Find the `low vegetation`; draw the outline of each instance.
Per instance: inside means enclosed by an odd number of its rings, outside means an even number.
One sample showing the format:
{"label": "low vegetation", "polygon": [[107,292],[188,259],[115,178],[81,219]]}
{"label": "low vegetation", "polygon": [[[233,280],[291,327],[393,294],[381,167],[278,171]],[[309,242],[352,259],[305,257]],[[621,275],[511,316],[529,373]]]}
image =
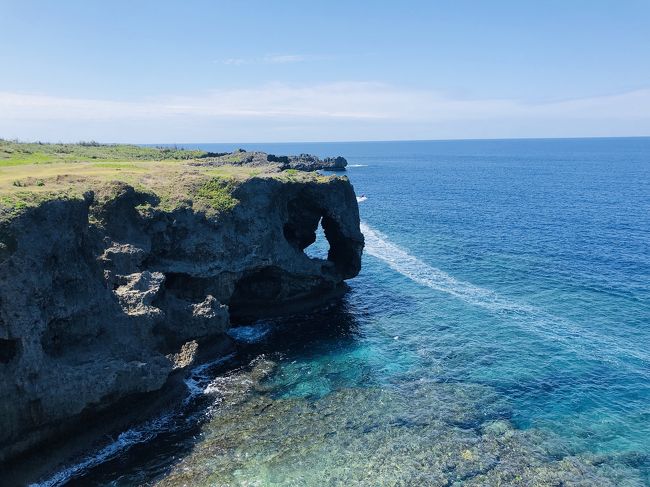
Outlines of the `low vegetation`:
{"label": "low vegetation", "polygon": [[237,180],[233,178],[226,179],[219,177],[215,177],[201,185],[197,193],[197,202],[202,203],[207,207],[216,212],[229,211],[237,205],[238,200],[232,195],[237,186]]}
{"label": "low vegetation", "polygon": [[101,144],[94,142],[82,142],[75,144],[24,143],[0,139],[0,167],[16,165],[33,164],[50,164],[60,162],[85,162],[92,161],[105,162],[138,161],[187,160],[210,157],[215,154],[198,150],[186,150],[175,146],[171,147],[149,147],[121,144]]}
{"label": "low vegetation", "polygon": [[85,192],[113,186],[118,182],[127,184],[141,191],[155,194],[158,208],[166,210],[182,207],[189,207],[211,214],[232,210],[239,202],[232,194],[241,182],[252,177],[272,177],[287,182],[297,182],[311,180],[326,181],[329,177],[290,169],[281,172],[273,161],[265,165],[249,165],[245,163],[251,154],[241,149],[232,153],[215,153],[171,147],[146,147],[131,145],[110,145],[91,142],[63,144],[25,143],[0,139],[0,217],[6,217],[51,199],[82,198]]}

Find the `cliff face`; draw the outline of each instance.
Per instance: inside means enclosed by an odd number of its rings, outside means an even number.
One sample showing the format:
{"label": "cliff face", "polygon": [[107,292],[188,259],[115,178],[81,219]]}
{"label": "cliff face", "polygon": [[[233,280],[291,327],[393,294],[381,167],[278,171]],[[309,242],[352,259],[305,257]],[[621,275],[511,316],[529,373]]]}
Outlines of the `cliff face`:
{"label": "cliff face", "polygon": [[[352,186],[345,178],[316,178],[294,182],[263,176],[243,182],[232,192],[233,204],[215,217],[188,207],[162,210],[155,195],[118,182],[106,189],[86,192],[82,198],[48,200],[4,221],[0,227],[0,445],[0,462],[61,432],[61,425],[83,415],[92,415],[131,395],[158,390],[167,382],[173,369],[185,365],[192,341],[228,341],[226,334],[231,318],[250,318],[317,304],[342,288],[344,280],[359,273],[363,239],[359,229],[358,207]],[[310,258],[302,251],[313,242],[320,221],[330,244],[328,260]]]}

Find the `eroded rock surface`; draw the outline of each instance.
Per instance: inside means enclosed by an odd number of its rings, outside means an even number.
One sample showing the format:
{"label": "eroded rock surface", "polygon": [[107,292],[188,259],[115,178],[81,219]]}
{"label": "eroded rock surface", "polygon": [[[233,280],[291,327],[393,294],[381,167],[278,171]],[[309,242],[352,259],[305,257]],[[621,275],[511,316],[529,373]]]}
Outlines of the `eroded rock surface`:
{"label": "eroded rock surface", "polygon": [[[3,221],[0,232],[0,462],[60,433],[81,414],[88,416],[130,396],[163,388],[173,370],[189,365],[202,340],[228,340],[225,334],[232,317],[272,314],[287,309],[317,305],[342,288],[344,280],[358,274],[363,243],[357,204],[352,186],[343,178],[316,178],[311,181],[283,181],[271,177],[250,179],[240,184],[232,195],[238,202],[232,209],[210,216],[189,207],[162,210],[151,193],[142,193],[121,182],[79,198],[51,200]],[[320,221],[331,245],[328,260],[309,258],[302,250],[313,241]]]}

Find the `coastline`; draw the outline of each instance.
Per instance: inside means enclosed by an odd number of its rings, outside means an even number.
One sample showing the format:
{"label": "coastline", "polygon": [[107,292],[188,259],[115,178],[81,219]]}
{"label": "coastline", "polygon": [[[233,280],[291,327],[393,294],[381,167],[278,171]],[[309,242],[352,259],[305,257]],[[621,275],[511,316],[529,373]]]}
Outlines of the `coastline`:
{"label": "coastline", "polygon": [[[96,437],[125,428],[178,400],[184,374],[199,361],[226,352],[232,347],[226,333],[232,321],[280,315],[321,306],[346,290],[343,281],[359,273],[362,242],[355,192],[346,178],[322,176],[312,171],[326,164],[345,165],[344,158],[324,159],[303,155],[293,159],[239,151],[230,155],[115,146],[90,145],[74,147],[83,153],[83,161],[30,161],[36,156],[29,145],[27,160],[15,159],[16,144],[5,149],[5,186],[1,187],[2,241],[0,268],[0,341],[6,356],[0,367],[4,421],[0,451],[5,464],[23,455],[15,475],[28,468],[42,472],[88,447]],[[310,258],[302,251],[313,242],[321,223],[331,247],[327,259]],[[27,456],[45,442],[57,444],[57,452],[37,470]],[[136,152],[128,162],[92,162],[92,151]],[[69,159],[68,147],[47,147]],[[175,160],[158,162],[155,156],[172,154]],[[58,443],[66,434],[75,436],[71,443]]]}
{"label": "coastline", "polygon": [[[180,480],[177,460],[199,485],[202,474],[220,468],[220,477],[260,482],[318,474],[320,467],[351,481],[375,473],[397,474],[402,480],[416,478],[418,471],[440,475],[440,481],[454,482],[458,471],[467,485],[500,473],[509,485],[562,479],[573,484],[647,486],[647,425],[642,419],[647,353],[622,332],[643,321],[643,310],[624,296],[643,298],[644,267],[626,268],[615,258],[607,262],[595,259],[610,233],[599,232],[598,222],[571,219],[593,209],[608,219],[603,197],[620,187],[639,187],[632,174],[643,174],[644,153],[635,142],[614,141],[606,152],[583,142],[513,144],[509,153],[473,144],[460,147],[459,157],[448,159],[437,144],[406,144],[395,157],[383,148],[347,147],[352,154],[349,174],[358,192],[369,196],[363,205],[364,271],[350,283],[340,308],[289,318],[269,318],[249,327],[247,320],[227,333],[237,342],[238,356],[228,367],[207,370],[189,386],[202,400],[196,431],[186,432],[152,422],[130,430],[112,446],[134,445],[108,459],[106,450],[90,451],[79,462],[93,461],[77,473],[82,483],[126,485]],[[277,366],[251,398],[208,425],[204,420],[219,412],[226,391],[242,391],[232,382],[237,371],[262,354]],[[644,192],[620,192],[620,208],[630,208],[625,221],[639,229],[641,206],[631,204]],[[644,240],[616,240],[607,246],[638,257]],[[561,289],[580,295],[589,284],[590,310],[584,310]],[[197,442],[197,436],[223,430],[228,443]],[[327,245],[321,233],[308,255],[327,256]],[[619,306],[633,321],[616,323],[611,306]],[[232,463],[219,453],[251,455],[250,461]],[[597,197],[585,205],[581,198],[586,180]],[[366,452],[357,459],[347,456],[343,444],[356,445],[351,452]],[[349,401],[368,414],[366,420],[345,405]],[[499,453],[499,465],[493,463],[500,444],[509,446],[509,454]],[[426,462],[418,470],[406,467],[413,458]],[[620,293],[596,293],[606,282]],[[144,443],[139,443],[146,431],[161,433]],[[415,390],[428,390],[426,401],[413,396]],[[594,235],[587,241],[572,242],[574,235]],[[563,161],[576,153],[584,156],[570,165]],[[506,224],[517,237],[502,239]],[[624,267],[626,281],[611,280]],[[414,152],[425,155],[422,162],[409,159]],[[309,454],[322,448],[318,463]],[[578,280],[565,281],[567,270]],[[73,464],[58,475],[70,475]],[[447,467],[436,462],[448,457]],[[400,447],[411,453],[403,458]]]}

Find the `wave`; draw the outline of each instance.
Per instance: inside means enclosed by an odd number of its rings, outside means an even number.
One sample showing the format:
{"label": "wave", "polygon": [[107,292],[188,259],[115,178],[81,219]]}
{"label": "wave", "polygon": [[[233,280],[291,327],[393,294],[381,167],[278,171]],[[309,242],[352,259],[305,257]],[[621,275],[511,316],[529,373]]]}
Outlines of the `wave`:
{"label": "wave", "polygon": [[495,311],[504,311],[517,313],[521,312],[526,313],[533,311],[532,307],[516,303],[505,298],[492,291],[457,279],[442,270],[432,267],[388,240],[388,238],[380,232],[371,228],[366,223],[361,223],[361,230],[365,238],[365,252],[385,262],[392,268],[403,275],[420,284],[435,290],[450,294],[461,299],[465,302]]}
{"label": "wave", "polygon": [[272,325],[268,323],[257,323],[259,324],[248,326],[240,326],[232,328],[228,331],[228,335],[237,341],[250,344],[263,341],[269,334],[272,330]]}
{"label": "wave", "polygon": [[[172,411],[123,432],[112,442],[86,456],[78,462],[56,473],[44,481],[30,484],[29,487],[56,487],[64,485],[76,477],[87,472],[91,469],[116,457],[136,445],[148,442],[160,434],[178,430],[186,426],[195,419],[195,415],[186,416],[176,411]],[[212,375],[208,373],[210,369],[233,358],[234,353],[211,362],[195,367],[185,381],[189,393],[182,403],[185,408],[196,397],[214,392],[211,388]]]}
{"label": "wave", "polygon": [[135,445],[149,441],[162,432],[169,431],[169,427],[172,419],[172,415],[168,414],[155,419],[135,428],[130,429],[120,434],[116,440],[91,455],[88,456],[79,462],[58,472],[48,479],[41,482],[30,484],[29,487],[54,487],[64,485],[78,475],[86,472],[90,469],[111,459]]}
{"label": "wave", "polygon": [[428,288],[451,295],[469,304],[483,308],[495,314],[504,315],[508,323],[545,339],[561,343],[577,354],[620,364],[621,354],[642,361],[641,367],[634,367],[635,371],[644,375],[649,375],[644,369],[650,362],[648,353],[632,348],[614,337],[608,337],[560,317],[556,316],[537,307],[511,299],[498,293],[455,278],[449,274],[422,261],[394,243],[385,235],[362,222],[361,230],[365,238],[365,252],[381,260],[394,270],[413,281]]}
{"label": "wave", "polygon": [[355,167],[353,168],[362,167],[368,167],[368,165],[362,164],[348,164],[347,167]]}

